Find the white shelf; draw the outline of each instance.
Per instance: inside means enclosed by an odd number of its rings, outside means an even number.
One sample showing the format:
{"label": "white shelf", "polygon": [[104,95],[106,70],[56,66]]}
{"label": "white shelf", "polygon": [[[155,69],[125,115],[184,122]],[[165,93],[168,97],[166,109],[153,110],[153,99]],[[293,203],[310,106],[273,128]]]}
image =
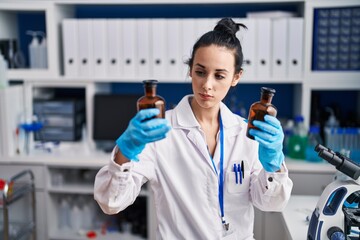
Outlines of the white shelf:
{"label": "white shelf", "polygon": [[[81,234],[68,230],[64,230],[58,232],[51,235],[49,239],[52,240],[81,240],[90,239],[86,237],[86,231],[81,231]],[[96,239],[107,240],[120,240],[124,239],[129,240],[144,240],[144,239],[138,236],[134,235],[126,235],[119,232],[108,232],[105,234],[101,234],[101,232],[100,231],[96,231],[97,236]]]}
{"label": "white shelf", "polygon": [[[124,0],[120,1],[116,0],[105,0],[101,1],[97,0],[36,0],[32,2],[39,2],[37,3],[46,2],[52,2],[58,4],[83,4],[90,5],[88,4],[101,5],[114,4],[118,5],[139,4],[205,4],[203,3],[210,4],[230,4],[232,3],[237,4],[242,3],[240,4],[253,3],[300,3],[306,0],[242,0],[240,3],[239,0],[224,0],[220,2],[217,0],[170,0],[172,1],[166,0]],[[27,0],[4,0],[10,2],[27,2]]]}
{"label": "white shelf", "polygon": [[[61,194],[82,194],[93,195],[94,193],[94,188],[93,184],[89,185],[78,183],[80,184],[65,184],[61,186],[53,186],[48,188],[48,192],[50,193]],[[139,196],[149,196],[148,191],[143,189],[140,193]]]}

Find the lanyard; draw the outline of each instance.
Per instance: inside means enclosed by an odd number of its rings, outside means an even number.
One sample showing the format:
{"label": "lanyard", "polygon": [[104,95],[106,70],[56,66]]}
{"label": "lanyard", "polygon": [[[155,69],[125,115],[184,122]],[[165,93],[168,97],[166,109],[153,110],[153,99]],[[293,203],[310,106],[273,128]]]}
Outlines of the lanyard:
{"label": "lanyard", "polygon": [[221,115],[219,113],[220,136],[220,173],[218,174],[213,158],[210,156],[214,169],[216,173],[219,177],[219,190],[218,196],[219,200],[220,210],[222,223],[226,231],[227,230],[229,229],[229,224],[225,222],[224,211],[224,172],[223,168],[224,162],[224,133]]}

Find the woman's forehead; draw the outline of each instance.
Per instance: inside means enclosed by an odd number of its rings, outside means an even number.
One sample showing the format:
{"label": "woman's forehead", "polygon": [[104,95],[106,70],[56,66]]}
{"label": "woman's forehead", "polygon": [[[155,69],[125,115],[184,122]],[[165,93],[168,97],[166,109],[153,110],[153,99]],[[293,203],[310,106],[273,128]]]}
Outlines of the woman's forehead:
{"label": "woman's forehead", "polygon": [[194,64],[200,64],[206,67],[207,65],[216,66],[222,68],[227,68],[234,67],[235,62],[234,51],[225,47],[213,45],[202,47],[201,47],[196,50],[194,57]]}

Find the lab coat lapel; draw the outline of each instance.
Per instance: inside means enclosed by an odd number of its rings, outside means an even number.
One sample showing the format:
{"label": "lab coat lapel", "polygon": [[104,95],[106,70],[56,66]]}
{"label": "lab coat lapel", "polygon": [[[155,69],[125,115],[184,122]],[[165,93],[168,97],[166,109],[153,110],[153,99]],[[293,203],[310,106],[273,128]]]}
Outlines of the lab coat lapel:
{"label": "lab coat lapel", "polygon": [[189,140],[203,156],[205,161],[206,161],[216,175],[215,169],[214,171],[208,150],[204,138],[199,130],[200,126],[193,114],[191,107],[189,103],[190,98],[193,95],[186,95],[180,102],[175,109],[176,114],[176,118],[173,122],[173,128],[181,128],[187,131],[187,137]]}

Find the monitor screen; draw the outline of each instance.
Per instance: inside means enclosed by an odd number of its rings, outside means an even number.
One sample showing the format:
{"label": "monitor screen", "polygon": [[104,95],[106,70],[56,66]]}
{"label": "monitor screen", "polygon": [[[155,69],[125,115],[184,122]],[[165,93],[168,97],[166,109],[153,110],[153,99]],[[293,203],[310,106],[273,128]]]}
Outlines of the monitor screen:
{"label": "monitor screen", "polygon": [[138,99],[142,95],[129,95],[99,94],[94,95],[94,107],[93,138],[98,146],[99,148],[103,148],[105,150],[111,150],[106,148],[112,148],[116,139],[125,131],[128,125],[131,118],[135,116],[137,112],[136,103]]}

